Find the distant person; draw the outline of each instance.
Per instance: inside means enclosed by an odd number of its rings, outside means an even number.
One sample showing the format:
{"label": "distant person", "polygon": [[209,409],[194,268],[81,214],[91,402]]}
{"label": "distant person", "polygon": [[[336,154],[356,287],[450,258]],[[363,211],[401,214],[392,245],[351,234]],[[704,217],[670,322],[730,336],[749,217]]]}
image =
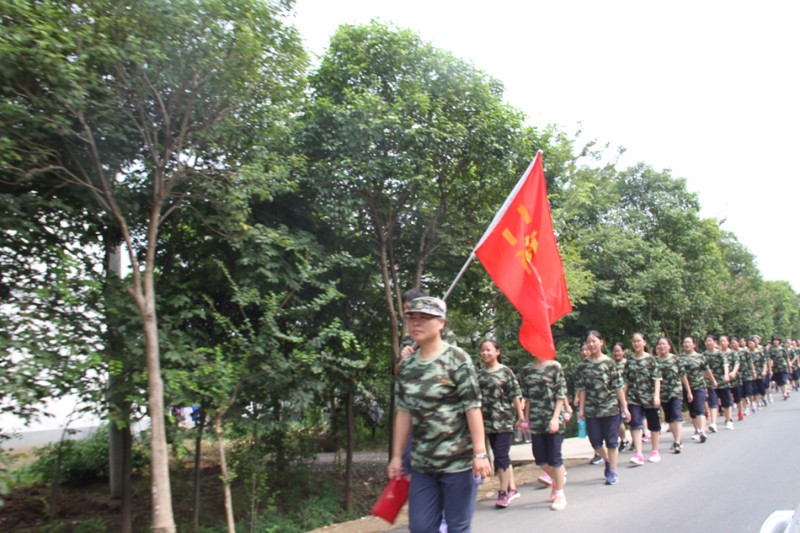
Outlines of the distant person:
{"label": "distant person", "polygon": [[769,357],[772,364],[772,369],[773,379],[783,396],[783,400],[787,400],[789,396],[788,388],[789,374],[790,370],[788,353],[785,348],[781,346],[781,339],[776,335],[772,337],[772,345],[769,350]]}
{"label": "distant person", "polygon": [[638,466],[644,465],[642,447],[645,417],[649,428],[652,449],[648,458],[649,462],[657,463],[662,459],[658,449],[661,425],[659,419],[661,375],[658,365],[654,357],[646,351],[647,341],[642,333],[637,332],[632,335],[633,354],[627,361],[623,375],[625,386],[625,393],[631,417],[631,435],[635,453],[629,462]]}
{"label": "distant person", "polygon": [[[612,348],[612,358],[614,359],[617,369],[621,377],[623,373],[627,362],[626,357],[626,352],[623,344],[617,341]],[[619,428],[619,438],[620,442],[619,447],[619,453],[624,451],[632,444],[627,438],[626,425],[621,417]]]}
{"label": "distant person", "polygon": [[707,439],[707,423],[705,414],[707,390],[716,386],[716,381],[704,356],[696,352],[694,338],[686,337],[683,342],[683,353],[679,356],[689,385],[686,391],[686,399],[694,431],[692,439],[704,444]]}
{"label": "distant person", "polygon": [[409,527],[412,533],[437,531],[446,513],[449,533],[469,532],[475,507],[476,487],[474,476],[485,477],[491,474],[486,447],[480,393],[476,373],[470,357],[466,352],[443,341],[440,335],[446,324],[446,304],[438,298],[422,297],[413,300],[405,317],[409,325],[409,334],[418,347],[416,351],[402,360],[397,378],[396,403],[392,456],[386,471],[390,479],[403,476],[402,453],[410,433],[414,435],[411,456],[412,471],[409,495]]}
{"label": "distant person", "polygon": [[672,353],[672,345],[667,337],[660,337],[656,345],[657,361],[661,376],[660,397],[665,420],[668,425],[673,436],[673,443],[670,450],[675,454],[682,453],[682,404],[683,392],[690,390],[683,366],[679,358]]}
{"label": "distant person", "polygon": [[[718,387],[716,390],[724,416],[726,429],[733,430],[734,426],[732,417],[733,395],[733,385],[735,381],[735,373],[738,368],[738,358],[734,352],[730,349],[729,339],[725,334],[718,337],[719,354],[724,360],[724,369],[723,380],[718,382]],[[715,374],[720,370],[719,366],[715,367],[710,363]]]}
{"label": "distant person", "polygon": [[564,411],[563,407],[567,402],[566,380],[561,365],[557,362],[534,357],[533,361],[521,369],[519,377],[522,393],[526,400],[525,419],[529,422],[531,429],[532,450],[536,465],[542,468],[551,480],[551,509],[558,511],[565,509],[567,502],[564,490],[566,469],[563,462],[562,451],[565,430]]}
{"label": "distant person", "polygon": [[498,497],[495,504],[496,508],[504,508],[520,496],[515,484],[510,455],[510,451],[515,428],[522,428],[524,417],[520,387],[512,370],[501,363],[501,351],[495,340],[486,340],[481,345],[479,352],[485,366],[478,371],[478,381],[480,388],[484,429],[493,452],[495,472],[499,479]]}
{"label": "distant person", "polygon": [[[714,335],[709,334],[705,337],[704,342],[706,349],[703,353],[710,370],[715,379],[714,385],[707,390],[707,401],[709,412],[708,429],[710,433],[717,433],[717,422],[720,403],[718,392],[722,386],[730,380],[726,358],[717,350],[717,340]],[[729,391],[727,396],[728,408],[731,403]]]}
{"label": "distant person", "polygon": [[616,485],[619,480],[617,468],[619,437],[618,431],[621,412],[626,421],[630,419],[627,402],[623,390],[624,385],[613,360],[603,353],[604,338],[597,330],[590,330],[587,336],[586,343],[589,355],[580,362],[576,369],[576,389],[578,396],[578,417],[586,421],[587,432],[590,442],[596,454],[601,457],[604,463],[604,474],[606,485]]}

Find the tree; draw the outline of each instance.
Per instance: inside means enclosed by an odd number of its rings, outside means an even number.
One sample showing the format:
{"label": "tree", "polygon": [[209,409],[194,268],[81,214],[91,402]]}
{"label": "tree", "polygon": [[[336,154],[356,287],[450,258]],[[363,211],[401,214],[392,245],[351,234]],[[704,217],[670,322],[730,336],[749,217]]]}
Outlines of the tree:
{"label": "tree", "polygon": [[234,188],[244,178],[239,169],[260,159],[258,168],[269,168],[270,146],[282,140],[290,112],[300,92],[304,57],[297,34],[283,23],[282,14],[287,5],[250,0],[230,2],[194,0],[118,2],[98,0],[74,2],[5,3],[0,48],[3,54],[0,80],[2,103],[0,119],[7,126],[0,148],[2,173],[24,183],[46,181],[60,187],[76,187],[88,194],[120,231],[133,272],[128,290],[141,316],[148,376],[148,406],[151,419],[153,530],[174,532],[163,418],[164,410],[155,285],[155,267],[160,227],[172,213],[212,198],[214,189]]}

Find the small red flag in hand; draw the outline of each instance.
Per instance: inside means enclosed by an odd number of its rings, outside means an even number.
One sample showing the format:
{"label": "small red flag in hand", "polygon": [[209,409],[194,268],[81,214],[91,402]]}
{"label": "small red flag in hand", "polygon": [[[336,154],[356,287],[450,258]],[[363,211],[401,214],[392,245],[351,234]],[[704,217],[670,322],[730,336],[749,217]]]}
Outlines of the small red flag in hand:
{"label": "small red flag in hand", "polygon": [[555,348],[550,326],[573,309],[568,296],[563,266],[554,233],[540,151],[511,193],[476,247],[474,253],[497,285],[522,316],[522,323],[519,333],[519,343],[533,355],[545,359],[555,359]]}
{"label": "small red flag in hand", "polygon": [[406,478],[402,476],[398,478],[392,478],[371,511],[372,515],[382,518],[390,523],[394,523],[401,509],[407,500],[408,497],[409,483]]}

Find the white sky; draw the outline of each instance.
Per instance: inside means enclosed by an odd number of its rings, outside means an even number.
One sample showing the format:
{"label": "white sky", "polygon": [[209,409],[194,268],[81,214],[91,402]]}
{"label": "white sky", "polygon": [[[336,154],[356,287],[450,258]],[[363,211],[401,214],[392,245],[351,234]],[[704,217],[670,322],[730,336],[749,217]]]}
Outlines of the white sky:
{"label": "white sky", "polygon": [[800,210],[795,207],[800,189],[794,153],[800,140],[800,51],[800,2],[766,0],[754,2],[704,0],[660,2],[637,1],[495,0],[491,2],[470,0],[296,0],[295,23],[313,54],[322,54],[338,25],[367,23],[374,18],[413,30],[438,47],[470,62],[505,83],[507,101],[527,114],[534,125],[557,124],[571,135],[581,126],[586,140],[594,138],[627,148],[624,165],[642,161],[658,169],[671,168],[674,176],[686,178],[689,190],[699,193],[703,215],[727,220],[722,227],[736,234],[741,242],[755,254],[765,279],[789,281],[800,292],[800,248],[794,241]]}

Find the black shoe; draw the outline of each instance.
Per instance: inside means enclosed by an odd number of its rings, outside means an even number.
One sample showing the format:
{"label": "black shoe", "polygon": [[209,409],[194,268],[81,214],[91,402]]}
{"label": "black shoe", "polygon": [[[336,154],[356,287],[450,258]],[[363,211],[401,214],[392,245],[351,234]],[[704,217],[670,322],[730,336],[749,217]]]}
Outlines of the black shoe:
{"label": "black shoe", "polygon": [[595,454],[593,458],[589,461],[589,464],[596,465],[597,465],[603,462],[603,459],[597,454]]}
{"label": "black shoe", "polygon": [[620,453],[625,451],[625,450],[630,444],[630,442],[626,440],[622,440],[619,445],[618,450]]}
{"label": "black shoe", "polygon": [[678,442],[675,442],[672,447],[673,453],[677,454],[681,453],[682,449],[682,444]]}

